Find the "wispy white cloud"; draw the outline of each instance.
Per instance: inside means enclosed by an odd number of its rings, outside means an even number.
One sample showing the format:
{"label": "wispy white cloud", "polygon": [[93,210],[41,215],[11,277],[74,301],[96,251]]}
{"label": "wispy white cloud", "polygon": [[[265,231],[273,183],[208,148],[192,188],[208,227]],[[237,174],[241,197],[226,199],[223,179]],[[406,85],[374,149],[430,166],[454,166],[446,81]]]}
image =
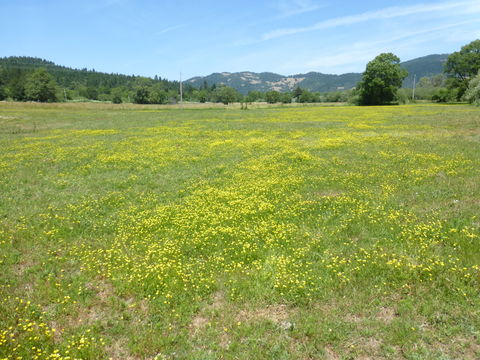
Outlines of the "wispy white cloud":
{"label": "wispy white cloud", "polygon": [[278,8],[282,17],[288,17],[314,11],[324,6],[322,6],[316,3],[311,0],[279,0],[278,4]]}
{"label": "wispy white cloud", "polygon": [[176,25],[168,27],[167,27],[156,32],[156,35],[161,35],[178,29],[183,28],[187,25],[183,24],[178,24],[180,25]]}
{"label": "wispy white cloud", "polygon": [[358,14],[334,18],[323,21],[310,26],[291,28],[283,28],[268,32],[262,35],[262,40],[268,40],[285,36],[290,35],[318,30],[332,28],[360,23],[373,20],[381,20],[407,16],[425,13],[445,13],[457,9],[462,9],[469,12],[479,10],[478,0],[471,1],[464,1],[446,2],[434,4],[420,4],[408,6],[395,6],[373,11],[370,11]]}
{"label": "wispy white cloud", "polygon": [[[373,54],[375,57],[379,53],[388,49],[393,49],[389,51],[397,51],[403,46],[421,43],[429,41],[433,38],[445,37],[455,29],[462,28],[466,25],[480,23],[480,19],[473,19],[434,27],[430,27],[413,31],[403,31],[398,34],[389,34],[388,36],[372,41],[367,41],[355,42],[336,54],[320,56],[305,62],[304,65],[308,68],[317,68],[319,67],[326,68],[356,63],[363,59],[371,59]],[[402,42],[406,40],[410,41]]]}
{"label": "wispy white cloud", "polygon": [[367,38],[363,36],[353,39],[349,37],[347,42],[340,36],[330,43],[323,42],[320,47],[297,47],[295,51],[291,51],[290,45],[296,41],[286,41],[281,45],[273,44],[240,56],[231,61],[229,71],[252,69],[256,71],[271,71],[285,75],[303,73],[314,71],[339,74],[349,72],[363,72],[366,63],[382,52],[393,52],[404,61],[420,56],[436,53],[445,53],[451,51],[451,45],[445,45],[446,39],[452,34],[467,33],[470,37],[463,42],[466,43],[478,37],[476,29],[480,29],[480,17],[474,15],[464,21],[461,16],[455,18],[456,22],[449,23],[445,22],[432,26],[430,22],[417,23],[415,27],[409,27],[414,21],[401,24],[384,32],[371,33]]}

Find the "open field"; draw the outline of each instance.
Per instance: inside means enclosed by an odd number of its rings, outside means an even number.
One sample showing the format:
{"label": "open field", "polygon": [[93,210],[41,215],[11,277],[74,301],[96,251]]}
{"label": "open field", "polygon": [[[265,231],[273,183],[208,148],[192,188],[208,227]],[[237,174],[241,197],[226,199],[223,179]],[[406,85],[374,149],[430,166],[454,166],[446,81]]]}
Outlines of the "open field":
{"label": "open field", "polygon": [[[159,110],[200,109],[204,110],[211,109],[219,109],[240,110],[243,103],[236,102],[227,104],[208,102],[204,103],[192,102],[185,102],[181,104],[139,104],[129,103],[115,104],[107,102],[99,102],[89,101],[80,102],[70,101],[72,102],[54,103],[24,102],[22,107],[32,110],[34,109],[81,110],[126,110]],[[309,103],[271,104],[264,102],[254,102],[252,103],[247,103],[247,109],[285,108],[298,108],[316,106],[344,106],[349,104],[337,102]],[[4,108],[15,106],[16,102],[0,102],[0,105]]]}
{"label": "open field", "polygon": [[81,105],[66,106],[0,103],[0,359],[379,359],[480,359],[480,109],[464,105],[420,105],[385,107],[273,107],[243,111],[235,109],[178,109]]}

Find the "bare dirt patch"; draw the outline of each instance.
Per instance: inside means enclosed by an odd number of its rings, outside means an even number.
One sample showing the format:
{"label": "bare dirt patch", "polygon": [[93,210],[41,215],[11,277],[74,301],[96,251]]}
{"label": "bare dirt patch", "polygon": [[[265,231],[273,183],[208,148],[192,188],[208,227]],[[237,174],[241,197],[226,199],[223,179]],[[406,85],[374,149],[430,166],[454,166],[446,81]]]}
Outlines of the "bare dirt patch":
{"label": "bare dirt patch", "polygon": [[114,343],[107,347],[107,352],[109,355],[109,359],[114,360],[140,360],[141,358],[132,355],[126,350],[127,346],[126,344],[127,340],[124,338],[123,338],[116,340]]}
{"label": "bare dirt patch", "polygon": [[201,315],[196,315],[193,319],[189,327],[189,331],[190,335],[195,335],[197,332],[206,327],[209,322],[209,319]]}
{"label": "bare dirt patch", "polygon": [[376,315],[376,319],[377,319],[387,324],[390,324],[398,315],[394,309],[390,307],[382,307],[378,313]]}
{"label": "bare dirt patch", "polygon": [[[386,358],[382,353],[382,348],[383,340],[373,337],[368,338],[361,338],[355,341],[352,345],[354,345],[356,353],[355,359],[368,360],[373,360],[382,358]],[[396,348],[395,351],[398,354],[392,357],[396,359],[399,358],[404,358],[398,355],[400,349]]]}
{"label": "bare dirt patch", "polygon": [[456,336],[452,338],[450,343],[445,343],[435,342],[435,348],[440,350],[442,354],[450,356],[454,356],[454,358],[469,359],[480,359],[480,344],[478,339],[474,337],[469,338]]}
{"label": "bare dirt patch", "polygon": [[325,359],[328,360],[336,360],[340,359],[340,356],[336,353],[329,347],[328,346],[324,348],[325,354]]}
{"label": "bare dirt patch", "polygon": [[212,302],[200,310],[193,318],[189,326],[189,332],[191,336],[195,335],[203,329],[210,323],[209,312],[218,310],[222,309],[225,305],[225,297],[224,292],[218,291],[213,294],[212,298]]}
{"label": "bare dirt patch", "polygon": [[33,260],[29,258],[25,258],[24,260],[14,265],[13,266],[13,271],[17,276],[22,277],[24,276],[27,270],[35,265],[36,265],[34,261]]}
{"label": "bare dirt patch", "polygon": [[219,291],[217,291],[213,296],[213,301],[211,305],[210,306],[211,309],[218,309],[223,307],[225,302],[225,296],[223,292]]}
{"label": "bare dirt patch", "polygon": [[361,323],[364,319],[365,318],[361,316],[356,314],[348,314],[345,316],[345,320],[348,322],[353,323]]}
{"label": "bare dirt patch", "polygon": [[76,316],[70,317],[66,323],[66,326],[73,328],[83,325],[98,322],[96,321],[105,322],[111,317],[111,310],[109,309],[108,300],[111,296],[114,296],[114,290],[112,285],[105,281],[99,281],[94,284],[92,283],[86,283],[85,288],[95,293],[95,299],[90,306],[79,308]]}

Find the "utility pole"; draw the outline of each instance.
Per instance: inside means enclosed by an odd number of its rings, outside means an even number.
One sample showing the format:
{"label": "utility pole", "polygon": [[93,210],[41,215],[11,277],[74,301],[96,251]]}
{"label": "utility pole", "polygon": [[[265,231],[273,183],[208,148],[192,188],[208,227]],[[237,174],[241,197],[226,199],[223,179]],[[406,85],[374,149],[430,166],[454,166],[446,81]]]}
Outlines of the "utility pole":
{"label": "utility pole", "polygon": [[180,71],[180,104],[182,108],[183,106],[183,95],[182,80],[182,75]]}
{"label": "utility pole", "polygon": [[412,100],[415,100],[415,96],[416,80],[416,74],[414,74],[413,86],[412,93]]}

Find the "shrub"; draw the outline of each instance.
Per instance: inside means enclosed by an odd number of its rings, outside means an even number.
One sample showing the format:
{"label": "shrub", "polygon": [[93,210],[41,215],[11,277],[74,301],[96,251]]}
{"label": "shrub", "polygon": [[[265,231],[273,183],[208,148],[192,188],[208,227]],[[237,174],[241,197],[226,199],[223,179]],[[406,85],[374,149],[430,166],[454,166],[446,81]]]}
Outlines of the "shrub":
{"label": "shrub", "polygon": [[455,96],[452,92],[445,88],[439,88],[432,96],[432,101],[442,103],[444,103],[455,100]]}

